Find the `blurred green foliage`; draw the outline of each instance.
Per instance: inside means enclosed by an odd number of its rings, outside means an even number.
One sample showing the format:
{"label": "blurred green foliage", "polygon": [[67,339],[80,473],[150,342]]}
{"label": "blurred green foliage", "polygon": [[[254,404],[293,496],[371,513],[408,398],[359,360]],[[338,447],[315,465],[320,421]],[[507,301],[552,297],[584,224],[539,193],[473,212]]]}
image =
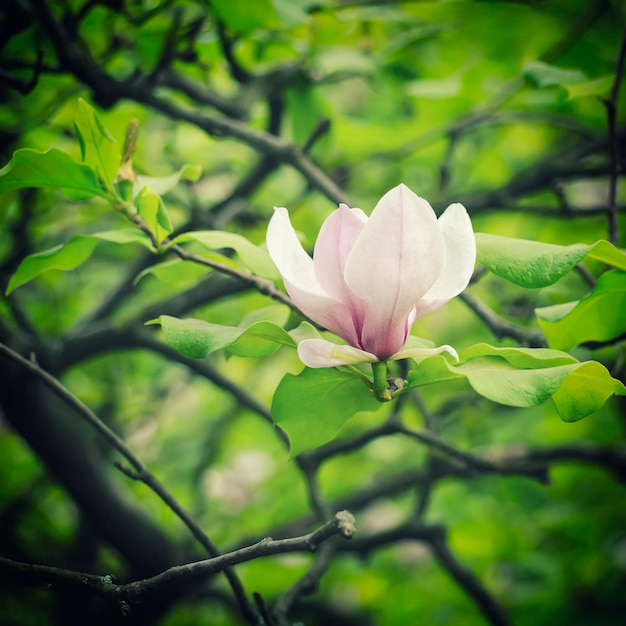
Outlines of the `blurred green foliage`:
{"label": "blurred green foliage", "polygon": [[[192,162],[202,167],[202,178],[175,186],[165,197],[173,229],[226,229],[262,246],[272,206],[285,206],[308,248],[337,200],[271,143],[304,146],[319,129],[306,157],[368,214],[384,192],[403,181],[440,211],[456,200],[467,206],[476,231],[565,245],[606,240],[610,160],[605,99],[613,85],[624,21],[621,2],[556,0],[518,2],[180,1],[125,0],[102,2],[36,0],[5,8],[0,54],[0,154],[5,165],[17,148],[62,150],[82,160],[74,121],[80,97],[91,103],[120,145],[130,119],[139,119],[140,137],[132,164],[141,175],[167,176]],[[354,542],[334,556],[316,594],[302,597],[292,617],[306,624],[472,626],[491,622],[424,541],[404,538],[366,548],[359,539],[380,536],[410,519],[447,528],[449,548],[518,626],[618,626],[626,613],[626,508],[624,504],[624,398],[615,398],[582,422],[562,423],[551,402],[530,408],[503,407],[475,395],[464,380],[424,388],[400,405],[404,424],[432,433],[459,449],[493,461],[533,451],[619,447],[622,461],[565,457],[550,459],[548,485],[524,476],[474,470],[413,438],[382,435],[322,461],[317,476],[322,500],[333,510],[347,506],[358,519]],[[282,376],[302,370],[294,350],[283,348],[258,360],[216,352],[207,358],[205,373],[145,345],[130,345],[123,334],[162,314],[193,317],[233,327],[270,304],[265,296],[192,267],[150,270],[141,248],[100,241],[87,262],[70,272],[49,271],[0,300],[0,340],[27,355],[30,351],[123,438],[224,552],[261,538],[300,535],[315,526],[305,475],[249,397],[267,411]],[[132,579],[133,567],[126,555],[99,534],[98,525],[68,493],[64,480],[19,426],[34,411],[27,387],[20,391],[24,415],[0,398],[0,555],[19,560]],[[98,197],[75,202],[53,189],[10,191],[0,197],[2,291],[26,254],[50,249],[76,236],[126,228],[130,223]],[[592,290],[584,274],[572,272],[551,286],[524,290],[488,272],[468,290],[504,320],[538,332],[534,309],[583,299]],[[164,533],[184,561],[204,556],[180,521],[145,485],[126,478],[112,466],[117,456],[71,416],[65,435],[93,448],[101,472]],[[0,590],[4,624],[117,623],[85,602],[68,603],[64,594],[12,585]],[[520,345],[513,337],[499,338],[458,298],[415,325],[414,334],[461,350],[475,344]],[[183,596],[150,620],[162,626],[224,626],[241,622],[222,578],[200,593]],[[261,559],[236,567],[247,593],[258,592],[270,605],[307,571],[315,557],[297,554]],[[624,344],[577,345],[595,337],[578,332],[558,339],[580,360],[595,359],[624,381]],[[343,426],[339,443],[363,436],[382,426],[391,409],[385,407],[374,413],[363,413]],[[617,108],[618,142],[624,151],[624,97]],[[2,359],[3,394],[16,379]],[[617,194],[620,234],[626,230],[623,194]],[[598,277],[605,266],[591,260],[586,272]],[[436,468],[445,461],[453,470],[439,478]],[[619,326],[618,304],[611,301],[613,323]],[[219,131],[205,119],[229,122]],[[407,471],[417,472],[406,485],[399,478]]]}

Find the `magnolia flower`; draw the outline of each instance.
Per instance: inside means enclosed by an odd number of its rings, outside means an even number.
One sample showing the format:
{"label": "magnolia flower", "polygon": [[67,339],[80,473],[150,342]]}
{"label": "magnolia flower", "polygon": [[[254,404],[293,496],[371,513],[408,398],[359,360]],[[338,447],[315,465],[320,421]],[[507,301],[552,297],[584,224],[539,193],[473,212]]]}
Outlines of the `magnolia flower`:
{"label": "magnolia flower", "polygon": [[472,276],[476,254],[475,240],[469,216],[461,204],[451,204],[438,220],[429,203],[401,184],[388,192],[380,199],[369,218],[362,210],[342,204],[323,223],[315,245],[312,259],[301,246],[285,208],[276,208],[268,226],[267,245],[269,253],[282,276],[288,293],[296,306],[313,321],[341,337],[349,345],[341,345],[321,339],[306,339],[298,344],[298,354],[305,365],[315,368],[425,356],[447,351],[456,356],[456,352],[449,346],[430,348],[405,346],[414,321],[436,309],[464,290]]}

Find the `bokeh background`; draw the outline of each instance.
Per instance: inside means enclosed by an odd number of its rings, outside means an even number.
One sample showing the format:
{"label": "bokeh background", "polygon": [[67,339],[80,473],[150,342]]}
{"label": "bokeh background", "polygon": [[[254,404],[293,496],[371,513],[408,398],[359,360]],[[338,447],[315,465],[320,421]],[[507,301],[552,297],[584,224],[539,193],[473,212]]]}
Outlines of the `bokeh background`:
{"label": "bokeh background", "polygon": [[[286,206],[309,249],[323,220],[337,204],[336,188],[369,214],[382,194],[402,181],[441,212],[451,201],[465,204],[476,231],[565,245],[607,239],[612,144],[624,148],[624,107],[617,101],[617,130],[609,131],[606,100],[612,95],[624,29],[623,4],[598,0],[539,0],[524,2],[385,2],[321,0],[153,0],[25,0],[0,7],[0,154],[5,165],[16,148],[58,148],[81,158],[72,122],[79,97],[94,105],[104,125],[120,143],[132,117],[141,124],[134,166],[141,174],[166,175],[189,162],[203,167],[199,182],[180,185],[165,198],[176,229],[228,229],[262,245],[273,206]],[[214,355],[200,366],[159,349],[161,336],[143,323],[165,313],[236,326],[253,314],[294,326],[298,321],[282,306],[240,284],[192,265],[145,273],[157,260],[137,248],[101,243],[90,260],[73,272],[49,272],[0,301],[0,339],[23,354],[31,352],[124,439],[224,551],[270,536],[295,536],[319,524],[310,501],[312,484],[331,511],[349,507],[358,520],[355,541],[336,550],[314,594],[301,597],[289,619],[307,624],[410,625],[618,626],[626,614],[626,513],[624,483],[624,400],[611,399],[601,411],[577,423],[562,423],[551,402],[525,410],[491,404],[462,383],[434,386],[409,396],[397,409],[410,428],[427,430],[459,449],[492,460],[545,449],[556,453],[544,465],[549,481],[472,468],[411,437],[366,435],[383,425],[393,408],[358,416],[344,427],[339,441],[355,443],[329,452],[309,474],[292,459],[267,417],[273,394],[284,373],[302,370],[295,352],[285,349],[259,360]],[[62,404],[2,360],[0,454],[0,554],[8,558],[132,580],[203,555],[185,526],[148,488],[114,469],[118,456]],[[6,572],[0,592],[0,623],[8,625],[142,623],[220,626],[244,623],[222,578],[176,593],[153,612],[133,618],[71,591],[20,586]],[[129,226],[123,216],[98,199],[75,203],[49,188],[0,195],[0,273],[3,289],[23,256],[63,243],[75,235]],[[537,329],[534,308],[577,299],[589,292],[587,279],[603,269],[592,263],[545,289],[523,289],[489,274],[477,276],[469,292],[501,318],[525,329]],[[483,340],[494,345],[520,345],[513,337],[496,337],[466,302],[457,299],[416,324],[412,333],[461,349]],[[236,567],[247,593],[258,592],[268,607],[307,572],[315,557],[296,554],[257,560]],[[595,358],[624,380],[624,346],[613,342],[605,346],[581,346],[572,351],[580,360]],[[400,532],[409,526],[442,530],[457,570],[418,532]],[[481,592],[501,609],[494,616],[480,603]],[[147,542],[138,555],[129,548],[140,534]],[[464,571],[479,585],[474,594],[462,581]]]}

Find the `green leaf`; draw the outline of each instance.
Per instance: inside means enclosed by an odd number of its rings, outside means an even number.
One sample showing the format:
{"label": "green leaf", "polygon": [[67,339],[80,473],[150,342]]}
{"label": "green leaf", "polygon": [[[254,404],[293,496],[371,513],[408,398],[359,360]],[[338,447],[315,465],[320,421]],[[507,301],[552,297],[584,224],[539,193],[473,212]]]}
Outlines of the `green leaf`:
{"label": "green leaf", "polygon": [[520,286],[530,288],[544,287],[553,284],[568,272],[586,257],[610,264],[616,268],[626,270],[626,255],[607,241],[602,240],[590,245],[578,244],[567,246],[503,237],[482,233],[476,233],[477,251],[477,260],[495,274]]}
{"label": "green leaf", "polygon": [[[180,286],[194,282],[211,272],[211,268],[202,264],[176,258],[160,263],[151,266],[142,271],[135,279],[135,284],[148,275],[152,275],[163,282]],[[204,259],[227,266],[236,271],[239,270],[238,264],[228,257],[216,252],[209,252],[195,255]]]}
{"label": "green leaf", "polygon": [[309,19],[309,15],[306,10],[310,7],[315,6],[319,9],[319,4],[310,0],[271,0],[281,24],[285,28],[290,28],[298,25],[307,23]]}
{"label": "green leaf", "polygon": [[135,279],[135,284],[148,275],[152,275],[162,282],[181,286],[196,281],[208,273],[209,268],[200,264],[187,262],[180,259],[173,259],[160,263],[158,263],[142,271]]}
{"label": "green leaf", "polygon": [[574,99],[586,97],[592,97],[601,98],[606,97],[610,94],[615,78],[613,75],[607,75],[599,78],[583,82],[571,84],[564,84],[563,87],[567,90],[568,99]]}
{"label": "green leaf", "polygon": [[310,0],[256,0],[252,2],[248,0],[212,0],[211,4],[215,12],[224,23],[235,31],[245,33],[259,29],[269,29],[290,28],[307,22],[309,18],[307,9],[314,6],[318,8],[323,3]]}
{"label": "green leaf", "polygon": [[211,353],[224,348],[234,342],[242,334],[242,329],[209,323],[196,319],[180,319],[165,315],[146,323],[149,325],[160,324],[165,336],[166,342],[187,357],[201,359],[205,358]]}
{"label": "green leaf", "polygon": [[244,237],[238,234],[224,231],[195,231],[182,234],[174,239],[174,243],[182,243],[194,241],[211,250],[226,248],[235,250],[241,261],[246,267],[259,276],[273,280],[279,277],[278,272],[267,251],[253,244]]}
{"label": "green leaf", "polygon": [[107,197],[107,192],[99,183],[95,172],[89,167],[76,161],[66,153],[56,149],[52,149],[45,152],[28,149],[20,149],[15,152],[10,162],[0,170],[0,193],[6,193],[17,189],[28,188],[59,188],[70,200],[81,200],[96,196]]}
{"label": "green leaf", "polygon": [[408,374],[408,388],[461,379],[465,379],[478,394],[494,402],[509,406],[522,407],[536,406],[551,397],[561,418],[565,421],[576,421],[598,410],[611,395],[626,395],[626,387],[619,381],[612,378],[604,366],[595,362],[580,363],[570,355],[547,349],[494,348],[485,344],[480,344],[462,352],[460,364],[453,364],[439,354],[423,361]]}
{"label": "green leaf", "polygon": [[575,367],[551,397],[559,414],[564,421],[571,422],[577,421],[600,409],[611,395],[617,395],[622,396],[626,395],[626,387],[619,381],[611,377],[607,369],[600,363],[591,360]]}
{"label": "green leaf", "polygon": [[271,322],[258,322],[245,329],[241,328],[208,323],[197,319],[180,319],[162,314],[158,319],[148,322],[149,325],[160,324],[163,330],[167,343],[189,358],[205,358],[216,351],[228,348],[230,353],[238,356],[253,357],[265,356],[272,353],[281,345],[295,347],[296,343],[285,330]]}
{"label": "green leaf", "polygon": [[299,343],[307,339],[319,339],[323,338],[321,333],[311,323],[304,321],[295,328],[289,331],[289,335],[298,343]]}
{"label": "green leaf", "polygon": [[177,172],[168,176],[160,177],[154,177],[138,175],[133,187],[133,197],[136,197],[144,187],[148,187],[157,194],[163,195],[175,187],[181,180],[185,180],[195,182],[200,178],[202,171],[201,167],[197,165],[186,164]]}
{"label": "green leaf", "polygon": [[286,325],[290,317],[290,310],[282,304],[273,303],[263,307],[257,308],[253,310],[243,318],[239,326],[246,328],[257,322],[261,321],[265,322],[269,321],[282,328]]}
{"label": "green leaf", "polygon": [[104,183],[106,187],[111,188],[121,163],[121,148],[109,131],[103,126],[94,109],[81,97],[78,101],[76,113],[74,119],[74,124],[81,147],[83,162],[94,170]]}
{"label": "green leaf", "polygon": [[162,198],[156,193],[148,187],[144,187],[137,196],[136,203],[137,209],[140,215],[156,238],[157,242],[161,242],[171,233],[173,229]]}
{"label": "green leaf", "polygon": [[586,75],[579,70],[575,69],[565,69],[554,66],[538,61],[534,61],[526,65],[523,75],[529,83],[536,87],[541,87],[562,85],[587,81]]}
{"label": "green leaf", "polygon": [[134,228],[116,231],[108,231],[87,235],[77,235],[64,244],[59,245],[49,250],[31,255],[25,258],[12,276],[6,291],[7,295],[17,288],[49,270],[60,270],[65,271],[74,269],[79,266],[90,257],[100,241],[107,241],[119,244],[138,243],[150,249],[151,245],[149,239],[142,233]]}
{"label": "green leaf", "polygon": [[591,293],[581,300],[547,307],[535,309],[539,324],[551,347],[561,350],[568,350],[587,341],[604,342],[626,334],[626,273],[615,269],[602,275]]}
{"label": "green leaf", "polygon": [[272,353],[281,345],[286,345],[290,347],[295,348],[297,344],[283,328],[269,321],[259,321],[247,328],[227,349],[229,353],[238,356],[256,358],[266,356]]}
{"label": "green leaf", "polygon": [[364,411],[374,411],[380,408],[380,403],[376,401],[360,379],[349,373],[335,368],[305,369],[298,375],[287,374],[280,383],[274,395],[271,411],[274,421],[287,432],[290,442],[290,457],[294,456],[305,450],[317,447],[335,438],[345,423],[358,413]]}
{"label": "green leaf", "polygon": [[220,19],[229,27],[235,31],[244,33],[262,28],[278,28],[280,25],[276,11],[271,0],[257,0],[253,3],[248,0],[212,0],[211,3],[212,8]]}
{"label": "green leaf", "polygon": [[500,347],[496,347],[483,343],[478,343],[462,351],[459,356],[461,363],[465,362],[478,357],[491,356],[496,356],[505,360],[515,368],[522,369],[543,368],[578,362],[574,357],[566,353],[554,349],[542,348]]}
{"label": "green leaf", "polygon": [[463,88],[462,77],[456,73],[445,78],[423,79],[417,80],[406,84],[407,95],[416,96],[422,99],[433,99],[435,100],[459,96]]}

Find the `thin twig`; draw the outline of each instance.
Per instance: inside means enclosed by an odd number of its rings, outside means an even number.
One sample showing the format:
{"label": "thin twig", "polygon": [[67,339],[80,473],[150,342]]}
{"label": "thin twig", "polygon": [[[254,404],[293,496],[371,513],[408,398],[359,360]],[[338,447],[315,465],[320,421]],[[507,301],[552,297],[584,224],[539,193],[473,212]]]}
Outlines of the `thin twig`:
{"label": "thin twig", "polygon": [[427,540],[441,565],[449,574],[471,597],[492,626],[509,626],[510,622],[503,609],[493,596],[485,587],[472,571],[461,564],[450,550],[444,533],[432,533]]}
{"label": "thin twig", "polygon": [[459,297],[485,324],[498,339],[509,337],[514,339],[524,346],[533,347],[547,347],[546,339],[540,331],[526,328],[518,326],[499,317],[496,313],[466,290]]}
{"label": "thin twig", "polygon": [[291,626],[291,622],[288,619],[288,615],[300,596],[312,593],[316,590],[320,580],[327,570],[330,565],[331,561],[337,550],[336,543],[329,541],[323,545],[317,555],[311,568],[276,601],[272,612],[279,626]]}
{"label": "thin twig", "polygon": [[[168,245],[168,250],[172,252],[182,260],[193,262],[210,268],[223,274],[247,284],[259,292],[287,306],[300,315],[306,317],[296,306],[288,295],[278,290],[272,281],[236,269],[226,264],[211,260],[189,252],[178,244]],[[155,234],[137,213],[129,217],[137,227],[149,237],[155,249],[168,244],[168,239],[159,242]]]}
{"label": "thin twig", "polygon": [[230,136],[271,157],[288,164],[301,173],[313,188],[317,189],[334,203],[344,203],[353,206],[347,194],[308,157],[300,148],[268,133],[256,130],[243,123],[223,117],[211,117],[183,108],[175,103],[158,97],[149,92],[125,85],[119,94],[156,109],[170,118],[176,120],[189,122],[207,133],[216,136]]}
{"label": "thin twig", "polygon": [[314,463],[309,463],[307,458],[300,455],[295,459],[298,467],[302,473],[306,483],[309,500],[312,509],[316,514],[319,521],[329,519],[331,508],[324,501],[321,494],[317,477],[317,472],[318,466]]}
{"label": "thin twig", "polygon": [[[443,479],[471,480],[483,473],[527,476],[532,477],[535,472],[537,477],[549,475],[549,470],[553,465],[568,462],[589,464],[612,472],[616,479],[626,483],[626,446],[601,446],[584,442],[550,448],[536,449],[515,445],[484,450],[480,459],[488,462],[484,470],[477,464],[470,468],[466,463],[451,462],[441,455],[433,456],[428,468],[416,467],[401,470],[389,476],[378,476],[369,484],[362,486],[357,490],[332,500],[330,504],[333,510],[346,508],[352,511],[360,511],[379,498],[390,498],[417,487],[423,487]],[[284,537],[299,532],[315,523],[315,515],[309,514],[270,530],[272,535]],[[357,545],[361,546],[362,537],[351,549],[357,551]]]}
{"label": "thin twig", "polygon": [[263,620],[263,626],[276,626],[276,623],[274,619],[267,606],[263,597],[259,592],[253,592],[253,598],[261,616]]}
{"label": "thin twig", "polygon": [[122,454],[137,472],[141,472],[146,469],[143,464],[117,435],[105,424],[80,400],[73,394],[56,378],[40,367],[36,361],[27,359],[4,344],[0,343],[0,352],[23,367],[36,375],[60,398],[73,409],[115,449]]}
{"label": "thin twig", "polygon": [[482,473],[493,473],[505,475],[522,475],[536,480],[543,484],[549,484],[546,467],[529,466],[494,462],[484,457],[479,457],[459,449],[436,435],[426,430],[412,430],[400,424],[396,430],[442,452],[451,458],[462,463],[467,469],[478,471]]}
{"label": "thin twig", "polygon": [[607,111],[610,153],[610,174],[608,208],[608,223],[609,239],[614,245],[618,245],[619,237],[617,213],[617,186],[621,170],[620,163],[620,157],[618,136],[617,113],[618,100],[626,52],[626,30],[622,40],[616,65],[615,78],[609,99],[605,101]]}
{"label": "thin twig", "polygon": [[277,289],[272,281],[247,273],[239,271],[227,265],[190,253],[179,245],[176,244],[168,248],[181,259],[193,262],[208,267],[226,275],[246,283],[259,292],[281,303],[286,305],[300,315],[305,317],[303,313],[295,306],[289,296]]}
{"label": "thin twig", "polygon": [[307,140],[302,148],[303,154],[308,154],[311,150],[317,141],[330,131],[331,124],[331,120],[324,116],[319,118],[317,125]]}
{"label": "thin twig", "polygon": [[[397,430],[393,420],[389,420],[379,427],[369,430],[362,434],[350,439],[341,439],[332,441],[318,448],[301,453],[298,458],[305,459],[307,463],[317,465],[336,456],[360,450],[370,442],[385,436],[396,434]],[[400,396],[398,400],[402,399],[405,396]]]}
{"label": "thin twig", "polygon": [[211,90],[204,84],[197,82],[193,82],[188,76],[169,70],[163,72],[159,79],[159,84],[171,88],[184,94],[193,102],[197,104],[205,104],[213,107],[225,115],[235,119],[245,120],[247,117],[247,113],[243,107],[240,99],[228,98],[217,93]]}
{"label": "thin twig", "polygon": [[338,549],[365,555],[391,544],[395,544],[401,541],[409,540],[426,542],[432,549],[440,564],[450,575],[469,595],[492,626],[509,626],[509,621],[501,606],[480,581],[469,569],[461,565],[449,548],[446,539],[446,528],[441,525],[425,525],[418,521],[412,519],[402,524],[387,530],[360,537],[349,545],[340,545]]}

